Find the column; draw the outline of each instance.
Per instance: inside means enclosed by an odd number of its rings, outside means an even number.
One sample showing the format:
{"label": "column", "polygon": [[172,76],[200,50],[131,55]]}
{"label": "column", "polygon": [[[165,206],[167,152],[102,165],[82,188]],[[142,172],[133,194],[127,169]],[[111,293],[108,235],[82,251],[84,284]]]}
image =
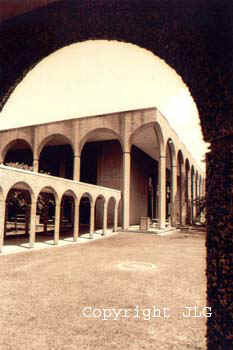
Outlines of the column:
{"label": "column", "polygon": [[79,217],[80,203],[80,199],[75,199],[75,203],[74,216],[74,229],[73,236],[74,234],[73,240],[76,242],[78,238],[79,234]]}
{"label": "column", "polygon": [[186,177],[185,174],[184,164],[182,164],[181,167],[181,224],[184,225],[185,223],[186,218],[185,207],[185,177]]}
{"label": "column", "polygon": [[186,173],[186,224],[190,224],[191,222],[191,190],[191,177],[190,170],[187,170]]}
{"label": "column", "polygon": [[158,184],[159,197],[158,210],[158,214],[159,226],[160,228],[164,228],[165,227],[166,213],[166,156],[162,155],[159,159]]}
{"label": "column", "polygon": [[35,200],[33,200],[31,204],[30,217],[30,234],[29,245],[32,249],[34,247],[36,232],[36,204],[37,204]]}
{"label": "column", "polygon": [[233,227],[233,137],[229,136],[212,142],[211,150],[207,155],[206,201],[207,215],[206,214],[207,224],[207,239],[206,243],[207,251],[207,305],[212,308],[212,317],[207,319],[207,343],[208,349],[214,349],[219,350],[228,349],[232,349],[233,343],[233,326],[232,328],[233,312],[232,304],[233,298]]}
{"label": "column", "polygon": [[54,237],[54,245],[58,245],[59,241],[60,225],[60,216],[61,206],[61,202],[60,200],[56,200],[55,218]]}
{"label": "column", "polygon": [[127,230],[130,224],[130,175],[131,161],[131,157],[130,152],[123,152],[123,229]]}
{"label": "column", "polygon": [[177,222],[176,221],[176,215],[177,209],[176,207],[177,203],[176,199],[177,191],[177,168],[176,164],[172,164],[172,178],[171,195],[171,222],[172,226],[175,226]]}
{"label": "column", "polygon": [[95,218],[95,202],[92,200],[90,200],[90,223],[89,238],[92,239],[93,237],[94,230]]}
{"label": "column", "polygon": [[33,171],[35,172],[39,172],[39,160],[34,158],[33,161]]}
{"label": "column", "polygon": [[190,185],[191,189],[191,202],[190,200],[191,206],[191,224],[193,223],[194,213],[194,204],[193,206],[194,202],[193,204],[194,198],[194,190],[193,177],[193,173],[191,170],[191,175],[190,179],[191,181]]}
{"label": "column", "polygon": [[78,155],[74,155],[74,163],[73,170],[74,168],[73,173],[73,180],[78,181],[80,181],[80,156]]}
{"label": "column", "polygon": [[0,200],[0,214],[1,212],[0,219],[0,253],[2,252],[2,248],[4,243],[4,239],[5,223],[5,219],[6,203],[5,201],[2,197]]}
{"label": "column", "polygon": [[118,208],[119,202],[115,202],[114,213],[114,221],[113,232],[117,232],[118,222]]}
{"label": "column", "polygon": [[103,221],[103,235],[106,235],[107,231],[107,204],[108,204],[106,200],[104,202],[104,206]]}

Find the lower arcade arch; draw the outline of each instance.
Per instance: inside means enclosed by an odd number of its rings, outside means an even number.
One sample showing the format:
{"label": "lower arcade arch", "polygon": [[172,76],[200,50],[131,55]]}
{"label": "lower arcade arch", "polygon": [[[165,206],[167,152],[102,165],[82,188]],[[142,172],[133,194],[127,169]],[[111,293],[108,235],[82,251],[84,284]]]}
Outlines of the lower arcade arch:
{"label": "lower arcade arch", "polygon": [[7,194],[5,205],[5,213],[4,236],[4,241],[8,240],[6,244],[15,244],[16,241],[20,244],[28,242],[30,233],[31,225],[31,204],[34,199],[34,195],[30,187],[25,183],[20,182],[11,187]]}
{"label": "lower arcade arch", "polygon": [[79,205],[79,236],[84,235],[82,234],[90,233],[91,225],[91,208],[93,205],[93,201],[92,197],[89,193],[85,193],[81,195]]}
{"label": "lower arcade arch", "polygon": [[[114,229],[115,219],[118,219],[118,213],[116,199],[114,197],[110,197],[112,198],[109,198],[107,208],[107,228],[112,229]],[[115,217],[115,211],[117,211],[117,217]]]}
{"label": "lower arcade arch", "polygon": [[49,187],[44,187],[40,192],[37,198],[36,209],[36,236],[40,236],[40,239],[44,238],[49,239],[55,235],[56,208],[57,204],[57,195],[55,191],[51,188]]}
{"label": "lower arcade arch", "polygon": [[76,202],[77,202],[76,197],[72,191],[66,191],[63,195],[61,200],[60,215],[60,219],[59,232],[61,236],[69,236],[74,234],[75,217],[75,213],[77,205]]}
{"label": "lower arcade arch", "polygon": [[101,230],[103,234],[104,233],[105,225],[104,220],[106,219],[105,216],[106,209],[105,208],[107,204],[106,200],[103,195],[99,195],[96,199],[95,204],[95,214],[94,229],[97,230]]}

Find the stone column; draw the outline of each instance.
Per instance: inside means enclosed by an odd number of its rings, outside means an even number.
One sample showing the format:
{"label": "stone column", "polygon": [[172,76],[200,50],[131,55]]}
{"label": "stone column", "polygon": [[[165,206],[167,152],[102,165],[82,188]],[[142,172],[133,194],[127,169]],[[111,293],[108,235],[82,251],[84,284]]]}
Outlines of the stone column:
{"label": "stone column", "polygon": [[95,202],[92,200],[90,200],[90,225],[89,236],[92,240],[94,231],[95,219]]}
{"label": "stone column", "polygon": [[54,236],[54,244],[57,245],[58,245],[59,241],[60,227],[60,219],[61,205],[61,201],[57,199],[56,201],[55,218]]}
{"label": "stone column", "polygon": [[118,222],[118,208],[119,202],[115,202],[114,213],[114,221],[113,232],[117,232]]}
{"label": "stone column", "polygon": [[185,182],[186,178],[185,173],[184,164],[182,164],[181,169],[181,224],[184,225],[185,223],[186,218],[186,214],[185,197]]}
{"label": "stone column", "polygon": [[1,197],[0,200],[0,214],[1,212],[0,219],[0,253],[2,252],[2,248],[4,243],[4,239],[5,223],[5,214],[6,204],[5,199],[4,201]]}
{"label": "stone column", "polygon": [[73,172],[73,180],[78,181],[80,181],[80,156],[78,155],[74,155],[74,159]]}
{"label": "stone column", "polygon": [[159,226],[160,228],[164,228],[165,227],[166,213],[166,157],[165,155],[161,155],[159,159],[158,184],[159,197],[158,210],[158,214]]}
{"label": "stone column", "polygon": [[212,308],[212,317],[207,318],[207,344],[209,350],[221,350],[233,348],[233,309],[232,305],[233,299],[233,137],[229,136],[212,142],[211,151],[207,155],[206,201],[207,215],[206,214],[207,224],[207,239],[206,243],[207,251],[207,292],[208,306]]}
{"label": "stone column", "polygon": [[171,222],[172,226],[175,226],[177,224],[176,219],[176,209],[177,211],[176,205],[177,185],[177,168],[176,164],[173,164],[172,167],[172,178],[171,195]]}
{"label": "stone column", "polygon": [[131,157],[130,152],[123,152],[123,229],[127,230],[130,224],[130,179],[131,161]]}
{"label": "stone column", "polygon": [[35,200],[33,200],[30,206],[31,207],[30,214],[30,233],[29,244],[32,249],[34,247],[36,232],[36,206],[37,204]]}
{"label": "stone column", "polygon": [[107,231],[107,204],[108,204],[106,200],[104,202],[104,206],[103,221],[103,235],[106,235]]}
{"label": "stone column", "polygon": [[76,242],[78,238],[79,234],[79,217],[80,203],[80,199],[75,199],[75,203],[74,216],[74,225],[73,240]]}
{"label": "stone column", "polygon": [[34,158],[33,161],[33,171],[35,172],[39,172],[39,160]]}
{"label": "stone column", "polygon": [[190,224],[191,222],[191,177],[190,170],[188,171],[186,171],[186,224]]}

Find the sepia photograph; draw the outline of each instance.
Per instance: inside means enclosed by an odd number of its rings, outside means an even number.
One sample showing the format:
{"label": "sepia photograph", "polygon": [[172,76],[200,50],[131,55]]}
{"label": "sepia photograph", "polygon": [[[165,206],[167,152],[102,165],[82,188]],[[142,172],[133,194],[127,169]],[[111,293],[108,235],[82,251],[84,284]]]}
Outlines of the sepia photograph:
{"label": "sepia photograph", "polygon": [[0,301],[0,350],[152,350],[233,350],[233,82],[233,7],[230,1],[208,0],[0,0]]}

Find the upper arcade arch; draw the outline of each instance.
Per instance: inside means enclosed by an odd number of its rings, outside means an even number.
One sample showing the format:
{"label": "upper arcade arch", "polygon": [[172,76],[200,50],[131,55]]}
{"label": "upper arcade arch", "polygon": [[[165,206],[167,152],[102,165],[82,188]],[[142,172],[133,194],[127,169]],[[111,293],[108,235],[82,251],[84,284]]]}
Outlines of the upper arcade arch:
{"label": "upper arcade arch", "polygon": [[23,139],[19,138],[18,140],[18,138],[11,141],[7,144],[5,146],[2,151],[1,156],[4,164],[9,163],[20,163],[25,164],[29,166],[32,166],[33,160],[33,154],[32,145],[27,141]]}
{"label": "upper arcade arch", "polygon": [[63,134],[55,133],[53,133],[49,135],[42,139],[37,148],[34,157],[37,159],[39,159],[41,152],[46,145],[54,145],[69,144],[72,149],[73,153],[74,152],[74,148],[72,140],[67,136]]}
{"label": "upper arcade arch", "polygon": [[40,144],[37,151],[39,164],[39,172],[46,172],[52,175],[72,179],[73,177],[73,171],[74,163],[73,165],[74,155],[73,147],[68,137],[60,134],[52,134],[45,138]]}
{"label": "upper arcade arch", "polygon": [[[149,154],[152,158],[157,159],[161,154],[165,155],[165,146],[163,132],[161,127],[159,123],[157,122],[148,122],[144,123],[131,133],[129,137],[128,146],[125,148],[130,150],[133,144],[144,151],[145,153]],[[153,150],[152,152],[152,148],[153,146]]]}
{"label": "upper arcade arch", "polygon": [[79,150],[80,156],[84,146],[87,142],[94,142],[111,140],[115,140],[119,141],[120,145],[121,145],[121,149],[123,149],[123,145],[121,136],[114,130],[111,128],[110,127],[106,128],[98,128],[94,127],[93,129],[88,131],[81,139],[79,143]]}

